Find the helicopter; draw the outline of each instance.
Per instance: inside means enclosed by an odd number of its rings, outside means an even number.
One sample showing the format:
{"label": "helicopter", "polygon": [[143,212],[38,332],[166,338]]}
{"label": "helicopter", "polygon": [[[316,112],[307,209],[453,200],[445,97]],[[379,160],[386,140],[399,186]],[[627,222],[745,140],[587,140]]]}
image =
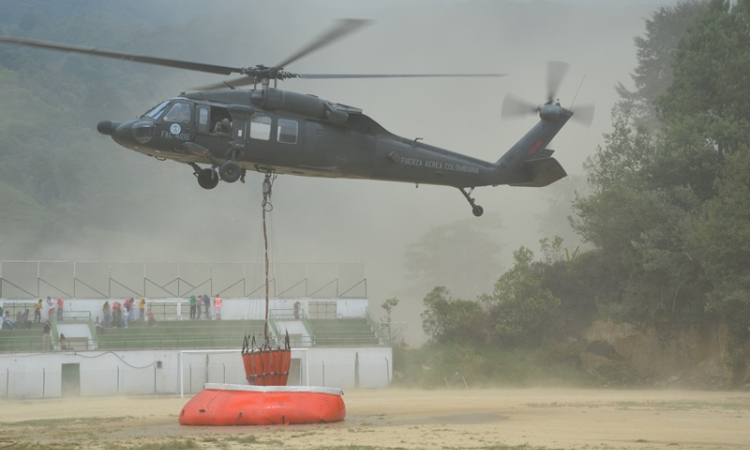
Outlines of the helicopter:
{"label": "helicopter", "polygon": [[[540,121],[495,162],[485,161],[391,133],[358,108],[322,99],[316,96],[278,89],[277,82],[291,78],[312,79],[415,78],[420,77],[501,77],[506,74],[300,74],[285,71],[286,66],[358,30],[369,21],[358,19],[344,19],[289,57],[274,66],[231,67],[170,59],[35,40],[0,36],[0,42],[66,52],[77,53],[221,75],[241,74],[239,78],[214,83],[160,102],[137,119],[119,122],[103,120],[97,124],[97,132],[111,137],[119,146],[162,160],[171,160],[190,165],[199,185],[205,189],[214,189],[221,180],[227,183],[244,182],[248,170],[265,174],[264,188],[278,174],[333,178],[369,179],[456,187],[463,195],[478,218],[484,212],[471,195],[476,187],[505,185],[527,187],[544,187],[568,175],[547,145],[572,117],[590,125],[593,115],[593,106],[579,107],[577,113],[561,106],[555,94],[569,65],[561,62],[548,62],[547,100],[540,106],[507,95],[503,103],[501,117],[538,114]],[[253,89],[237,89],[251,84]]]}

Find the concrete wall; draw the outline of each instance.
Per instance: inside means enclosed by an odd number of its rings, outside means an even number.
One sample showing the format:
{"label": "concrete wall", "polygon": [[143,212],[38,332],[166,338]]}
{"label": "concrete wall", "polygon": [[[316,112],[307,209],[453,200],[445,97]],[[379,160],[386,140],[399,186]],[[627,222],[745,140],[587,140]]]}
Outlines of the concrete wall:
{"label": "concrete wall", "polygon": [[[146,351],[99,352],[6,353],[0,355],[0,397],[20,399],[60,397],[62,393],[62,364],[80,364],[80,396],[171,394],[179,395],[182,389],[187,396],[201,391],[205,382],[246,384],[239,350],[211,351],[150,350]],[[378,388],[387,387],[392,376],[392,348],[374,347],[353,347],[348,348],[305,348],[292,350],[292,359],[300,362],[299,384],[342,388],[347,389],[357,386],[355,359],[359,365],[358,388]]]}

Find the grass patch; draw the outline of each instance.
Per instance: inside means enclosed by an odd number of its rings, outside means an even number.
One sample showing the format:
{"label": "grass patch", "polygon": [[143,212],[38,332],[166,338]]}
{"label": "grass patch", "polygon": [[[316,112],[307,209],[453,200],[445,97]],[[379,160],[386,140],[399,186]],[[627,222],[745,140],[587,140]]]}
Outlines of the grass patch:
{"label": "grass patch", "polygon": [[10,423],[5,426],[30,426],[51,427],[68,426],[74,424],[82,423],[89,424],[108,423],[120,421],[126,419],[126,417],[103,418],[99,417],[85,417],[81,418],[72,418],[50,419],[36,419]]}
{"label": "grass patch", "polygon": [[113,445],[109,448],[112,450],[180,450],[202,448],[192,439],[187,439],[183,440],[179,439],[174,439],[157,443],[149,443],[137,446],[129,446]]}
{"label": "grass patch", "polygon": [[646,410],[669,411],[709,410],[720,411],[729,411],[733,412],[744,411],[750,411],[750,399],[746,400],[740,399],[729,399],[725,402],[712,400],[705,401],[693,400],[651,401],[624,401],[593,403],[558,402],[544,403],[530,403],[526,404],[527,407],[550,408],[560,407],[565,408],[591,408],[612,407],[626,410],[631,409]]}
{"label": "grass patch", "polygon": [[252,434],[248,435],[246,435],[230,436],[226,438],[226,440],[244,444],[252,444],[257,443],[259,442],[256,436]]}

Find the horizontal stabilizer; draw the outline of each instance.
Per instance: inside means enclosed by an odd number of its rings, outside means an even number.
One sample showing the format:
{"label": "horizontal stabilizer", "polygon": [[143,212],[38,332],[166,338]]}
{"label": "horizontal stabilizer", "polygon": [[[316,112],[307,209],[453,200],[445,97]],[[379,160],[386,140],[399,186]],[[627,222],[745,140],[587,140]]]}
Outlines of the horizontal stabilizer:
{"label": "horizontal stabilizer", "polygon": [[557,160],[553,158],[546,158],[540,159],[529,160],[523,163],[522,168],[528,175],[528,179],[520,182],[510,184],[511,186],[526,187],[541,187],[546,186],[568,175]]}
{"label": "horizontal stabilizer", "polygon": [[539,151],[534,155],[534,159],[543,159],[550,158],[555,151],[554,150],[546,148]]}

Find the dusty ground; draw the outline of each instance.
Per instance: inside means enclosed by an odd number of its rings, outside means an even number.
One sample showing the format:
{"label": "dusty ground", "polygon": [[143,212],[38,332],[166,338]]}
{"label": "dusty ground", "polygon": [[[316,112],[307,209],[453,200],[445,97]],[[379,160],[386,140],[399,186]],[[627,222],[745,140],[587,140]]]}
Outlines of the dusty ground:
{"label": "dusty ground", "polygon": [[323,425],[257,427],[181,427],[177,422],[177,415],[187,400],[172,397],[98,398],[10,401],[0,402],[0,446],[16,443],[10,448],[69,449],[79,448],[118,449],[122,448],[149,449],[193,448],[252,449],[272,448],[317,449],[340,447],[352,448],[455,449],[465,448],[630,449],[750,449],[750,393],[659,390],[508,389],[427,391],[389,389],[345,392],[347,415],[345,422]]}

